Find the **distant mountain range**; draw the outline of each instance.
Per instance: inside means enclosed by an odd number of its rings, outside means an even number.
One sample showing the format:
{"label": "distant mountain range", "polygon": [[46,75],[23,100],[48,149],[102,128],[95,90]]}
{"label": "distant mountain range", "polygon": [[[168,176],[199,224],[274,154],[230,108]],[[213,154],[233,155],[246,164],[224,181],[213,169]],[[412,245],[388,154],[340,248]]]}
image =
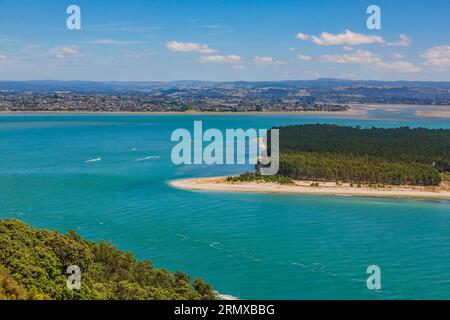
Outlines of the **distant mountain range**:
{"label": "distant mountain range", "polygon": [[106,82],[98,81],[69,81],[47,80],[25,81],[0,81],[0,90],[5,91],[31,91],[36,93],[41,92],[67,91],[76,92],[93,92],[110,93],[114,92],[129,93],[140,93],[164,90],[211,89],[229,89],[227,90],[246,89],[276,88],[288,90],[323,88],[328,88],[344,86],[351,87],[386,87],[409,88],[428,88],[450,90],[450,81],[433,82],[431,81],[384,81],[362,80],[354,80],[327,78],[322,78],[315,80],[297,80],[275,81],[243,81],[221,82],[186,80],[166,82],[152,81],[110,81]]}
{"label": "distant mountain range", "polygon": [[224,82],[194,81],[153,82],[119,81],[102,82],[86,81],[55,81],[51,80],[33,81],[0,81],[0,111],[23,111],[30,110],[53,111],[66,110],[83,111],[231,111],[341,111],[346,109],[348,104],[357,103],[372,103],[446,105],[450,105],[450,82],[400,81],[368,81],[324,78],[318,80],[274,81],[248,82],[244,81]]}

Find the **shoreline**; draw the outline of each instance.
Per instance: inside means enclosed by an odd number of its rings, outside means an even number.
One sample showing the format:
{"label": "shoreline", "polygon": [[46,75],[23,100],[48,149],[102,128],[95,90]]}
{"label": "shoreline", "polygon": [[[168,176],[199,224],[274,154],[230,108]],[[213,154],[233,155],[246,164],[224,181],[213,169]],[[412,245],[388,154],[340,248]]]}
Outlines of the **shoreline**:
{"label": "shoreline", "polygon": [[[294,111],[243,111],[239,112],[225,111],[129,111],[82,111],[74,110],[56,111],[34,110],[28,110],[12,111],[0,110],[0,115],[12,116],[29,115],[137,115],[154,115],[177,116],[212,116],[216,115],[237,116],[262,116],[285,115],[297,115],[312,116],[316,115],[325,116],[334,116],[352,119],[364,120],[368,119],[368,113],[377,109],[393,112],[407,108],[417,108],[410,113],[415,117],[424,119],[429,118],[442,119],[446,119],[450,118],[449,105],[428,105],[406,104],[394,104],[384,103],[380,104],[368,103],[349,103],[349,109],[342,111],[306,111],[302,110]],[[382,118],[373,120],[387,120]]]}
{"label": "shoreline", "polygon": [[234,296],[227,294],[223,294],[215,290],[213,292],[219,300],[231,301],[235,301],[240,300],[240,299]]}
{"label": "shoreline", "polygon": [[42,114],[48,115],[50,114],[87,115],[91,114],[106,115],[259,115],[294,114],[292,115],[299,114],[347,114],[351,115],[362,114],[356,109],[349,109],[345,111],[245,111],[241,112],[221,111],[190,112],[174,111],[144,111],[140,112],[128,111],[0,111],[0,115],[22,115],[31,114],[29,115]]}
{"label": "shoreline", "polygon": [[415,112],[416,116],[431,118],[439,118],[450,119],[450,110],[419,110]]}
{"label": "shoreline", "polygon": [[170,181],[169,185],[175,188],[179,189],[195,191],[214,191],[237,192],[264,193],[294,194],[317,195],[361,196],[368,197],[416,198],[439,199],[450,199],[450,189],[446,187],[434,187],[442,189],[434,191],[430,188],[418,186],[390,186],[374,189],[364,185],[360,188],[356,187],[351,187],[347,184],[343,184],[338,186],[333,182],[319,182],[319,187],[312,187],[310,184],[318,181],[295,181],[295,185],[283,185],[275,183],[263,182],[229,182],[225,181],[226,177],[210,177],[208,178],[190,178]]}

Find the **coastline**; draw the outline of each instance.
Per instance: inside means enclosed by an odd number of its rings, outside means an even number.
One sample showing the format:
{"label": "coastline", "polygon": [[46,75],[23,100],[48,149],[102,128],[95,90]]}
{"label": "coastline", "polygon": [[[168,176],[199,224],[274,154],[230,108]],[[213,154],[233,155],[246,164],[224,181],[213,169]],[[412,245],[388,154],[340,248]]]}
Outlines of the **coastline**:
{"label": "coastline", "polygon": [[215,290],[214,289],[213,294],[220,300],[231,301],[235,301],[240,300],[240,299],[234,296],[226,294],[222,294],[219,292]]}
{"label": "coastline", "polygon": [[414,113],[418,116],[422,117],[437,118],[445,118],[450,119],[450,110],[419,110]]}
{"label": "coastline", "polygon": [[347,184],[343,184],[338,186],[333,182],[319,182],[319,187],[313,187],[309,185],[315,181],[295,181],[295,185],[283,185],[275,183],[261,182],[229,182],[225,181],[226,177],[211,177],[207,178],[193,178],[170,181],[169,185],[175,188],[187,190],[206,191],[246,192],[257,193],[303,194],[312,195],[328,195],[351,196],[376,197],[415,198],[450,199],[450,188],[436,187],[434,191],[430,188],[418,186],[390,186],[374,189],[367,186],[357,187],[351,187]]}
{"label": "coastline", "polygon": [[140,111],[136,112],[132,111],[0,111],[0,115],[11,115],[42,114],[46,115],[55,114],[62,114],[87,115],[91,114],[106,115],[269,115],[284,114],[288,115],[305,114],[305,115],[310,114],[312,115],[317,114],[327,114],[336,115],[334,114],[343,115],[359,115],[365,113],[351,108],[345,111],[245,111],[241,112],[221,111],[190,112],[174,111]]}
{"label": "coastline", "polygon": [[405,108],[417,108],[410,113],[414,116],[420,118],[430,118],[445,119],[450,117],[449,105],[424,105],[394,104],[382,103],[378,104],[374,103],[349,103],[349,109],[342,111],[250,111],[235,112],[227,111],[206,111],[202,112],[198,111],[79,111],[75,110],[57,111],[41,111],[37,110],[11,111],[0,110],[0,115],[56,115],[153,115],[178,116],[182,115],[187,116],[212,116],[217,115],[244,116],[248,115],[255,116],[288,115],[303,115],[307,116],[322,115],[335,116],[354,119],[367,119],[369,111],[379,110],[383,110],[394,113]]}

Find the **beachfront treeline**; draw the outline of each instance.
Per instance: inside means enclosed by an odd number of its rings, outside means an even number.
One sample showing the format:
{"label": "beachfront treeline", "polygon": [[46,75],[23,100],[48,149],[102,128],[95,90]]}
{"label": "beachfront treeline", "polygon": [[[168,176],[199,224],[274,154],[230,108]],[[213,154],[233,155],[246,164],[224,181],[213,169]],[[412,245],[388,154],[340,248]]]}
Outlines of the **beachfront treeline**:
{"label": "beachfront treeline", "polygon": [[[200,279],[191,282],[189,276],[181,272],[171,273],[164,269],[157,269],[153,267],[151,262],[146,260],[137,261],[133,254],[120,251],[109,243],[102,241],[96,243],[82,239],[79,235],[72,231],[64,235],[55,231],[41,230],[36,230],[17,220],[0,220],[0,300],[9,299],[60,299],[64,300],[75,299],[123,300],[172,299],[182,300],[189,299],[215,299],[211,286]],[[67,287],[68,274],[66,274],[66,267],[76,264],[81,270],[81,290],[71,289]]]}
{"label": "beachfront treeline", "polygon": [[280,168],[278,174],[291,179],[302,180],[330,181],[373,184],[412,185],[439,185],[443,176],[450,171],[450,129],[432,129],[403,127],[399,128],[369,128],[351,127],[323,124],[312,125],[300,125],[280,127]]}

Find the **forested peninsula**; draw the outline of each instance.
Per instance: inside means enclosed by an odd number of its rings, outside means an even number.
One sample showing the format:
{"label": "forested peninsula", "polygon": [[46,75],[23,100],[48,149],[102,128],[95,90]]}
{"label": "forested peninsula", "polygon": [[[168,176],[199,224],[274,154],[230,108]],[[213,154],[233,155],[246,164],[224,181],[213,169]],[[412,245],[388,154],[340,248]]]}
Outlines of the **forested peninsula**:
{"label": "forested peninsula", "polygon": [[280,127],[280,168],[278,172],[278,176],[296,180],[329,181],[374,184],[435,186],[440,184],[442,180],[447,180],[450,173],[450,129],[432,129],[403,127],[399,128],[374,128],[348,127],[325,124],[315,124],[313,125],[300,125]]}

